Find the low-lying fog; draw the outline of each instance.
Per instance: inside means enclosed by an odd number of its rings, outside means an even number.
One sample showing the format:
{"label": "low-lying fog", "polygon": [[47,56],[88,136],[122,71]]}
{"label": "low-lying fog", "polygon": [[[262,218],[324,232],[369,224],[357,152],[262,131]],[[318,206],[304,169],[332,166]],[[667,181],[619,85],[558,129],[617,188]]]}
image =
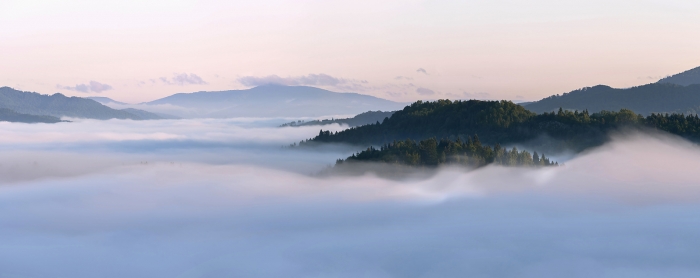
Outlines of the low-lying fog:
{"label": "low-lying fog", "polygon": [[[700,148],[676,137],[629,135],[567,161],[563,167],[542,169],[487,167],[473,171],[447,167],[429,179],[401,181],[383,179],[368,175],[357,177],[317,177],[312,174],[357,150],[338,146],[315,150],[281,148],[317,134],[320,127],[277,128],[275,119],[234,119],[226,120],[92,121],[52,124],[30,124],[0,123],[0,277],[469,277],[700,277]],[[334,125],[323,129],[340,130],[344,127]]]}

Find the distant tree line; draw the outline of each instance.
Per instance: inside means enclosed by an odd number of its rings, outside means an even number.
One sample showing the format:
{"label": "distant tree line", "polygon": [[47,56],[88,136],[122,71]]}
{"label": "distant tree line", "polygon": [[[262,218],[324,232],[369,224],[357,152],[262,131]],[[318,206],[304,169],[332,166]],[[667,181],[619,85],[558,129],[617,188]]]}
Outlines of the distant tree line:
{"label": "distant tree line", "polygon": [[402,141],[396,141],[384,145],[379,148],[370,147],[349,157],[345,160],[339,159],[335,162],[337,166],[355,162],[378,162],[413,166],[434,167],[444,164],[462,165],[476,168],[491,164],[510,166],[557,166],[557,162],[550,161],[544,154],[540,156],[537,152],[531,153],[525,150],[521,151],[514,147],[510,151],[497,144],[493,147],[481,144],[477,135],[472,138],[468,137],[465,143],[459,138],[454,141],[446,139],[438,140],[432,138],[416,142],[410,139]]}
{"label": "distant tree line", "polygon": [[321,125],[325,125],[337,123],[338,124],[345,124],[351,127],[361,126],[374,123],[382,120],[387,117],[391,117],[394,112],[392,111],[382,112],[384,111],[369,111],[357,115],[351,118],[331,119],[318,120],[306,121],[300,120],[287,123],[280,125],[280,127],[296,127],[300,126]]}

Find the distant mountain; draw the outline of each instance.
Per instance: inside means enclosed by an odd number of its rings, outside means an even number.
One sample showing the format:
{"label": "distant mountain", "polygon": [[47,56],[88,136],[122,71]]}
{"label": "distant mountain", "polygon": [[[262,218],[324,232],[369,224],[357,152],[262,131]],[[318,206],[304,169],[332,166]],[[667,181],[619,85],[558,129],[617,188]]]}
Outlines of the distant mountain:
{"label": "distant mountain", "polygon": [[657,83],[669,83],[679,85],[686,86],[694,84],[700,84],[700,67],[698,67],[681,73],[666,77],[658,81]]}
{"label": "distant mountain", "polygon": [[647,116],[652,113],[678,113],[693,114],[700,113],[700,84],[684,86],[670,83],[653,83],[646,85],[624,89],[618,89],[602,85],[581,89],[560,95],[554,95],[535,102],[523,105],[526,109],[538,113],[555,111],[561,108],[568,110],[587,110],[592,113],[603,110],[616,111],[625,108]]}
{"label": "distant mountain", "polygon": [[59,93],[52,95],[44,95],[32,92],[25,92],[6,87],[0,87],[0,108],[6,108],[21,114],[38,115],[47,115],[55,117],[70,117],[107,120],[105,119],[123,119],[144,120],[167,119],[176,119],[177,117],[149,112],[133,108],[119,109],[114,109],[99,102],[105,102],[117,105],[128,105],[128,104],[115,101],[105,97],[92,97],[88,98],[72,97],[67,97]]}
{"label": "distant mountain", "polygon": [[377,122],[382,122],[386,118],[391,117],[396,111],[387,112],[379,111],[369,111],[357,115],[353,118],[331,119],[308,121],[299,121],[287,123],[282,125],[281,127],[292,126],[290,127],[299,126],[324,125],[337,123],[338,124],[344,124],[350,127],[363,126],[361,125],[373,124]]}
{"label": "distant mountain", "polygon": [[14,122],[29,123],[53,123],[62,122],[59,118],[51,116],[41,115],[33,115],[18,113],[12,110],[5,108],[0,108],[0,121]]}
{"label": "distant mountain", "polygon": [[13,110],[19,113],[37,115],[48,115],[56,117],[69,117],[99,119],[140,119],[139,117],[130,113],[113,109],[103,105],[93,100],[76,97],[67,97],[63,94],[57,93],[53,95],[44,95],[32,92],[25,92],[6,87],[0,87],[0,108],[5,108]]}
{"label": "distant mountain", "polygon": [[312,87],[299,86],[266,85],[244,90],[236,90],[212,92],[181,93],[146,103],[150,108],[143,108],[152,111],[156,109],[168,109],[158,111],[182,117],[212,117],[216,118],[235,117],[296,117],[353,114],[374,110],[390,111],[403,108],[404,104],[391,101],[371,96],[354,93],[338,93]]}
{"label": "distant mountain", "polygon": [[127,103],[116,101],[110,98],[106,97],[100,97],[94,96],[92,97],[85,97],[85,98],[93,100],[105,105],[110,104],[124,105],[128,105]]}

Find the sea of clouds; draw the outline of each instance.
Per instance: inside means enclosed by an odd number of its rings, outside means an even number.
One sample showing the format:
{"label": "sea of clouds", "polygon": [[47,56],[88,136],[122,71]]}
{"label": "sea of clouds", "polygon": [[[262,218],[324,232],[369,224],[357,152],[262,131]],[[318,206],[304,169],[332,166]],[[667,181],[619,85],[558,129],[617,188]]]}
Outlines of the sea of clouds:
{"label": "sea of clouds", "polygon": [[[78,120],[69,123],[47,124],[0,123],[0,277],[568,277],[700,277],[700,152],[700,148],[681,139],[659,135],[625,134],[602,147],[569,159],[563,167],[534,169],[489,167],[473,170],[446,167],[430,178],[398,181],[372,176],[316,176],[317,172],[358,150],[348,146],[333,146],[320,149],[284,148],[291,143],[315,136],[320,127],[277,127],[281,119],[201,119],[145,121],[117,120],[102,121]],[[323,129],[340,130],[345,127],[331,124]]]}

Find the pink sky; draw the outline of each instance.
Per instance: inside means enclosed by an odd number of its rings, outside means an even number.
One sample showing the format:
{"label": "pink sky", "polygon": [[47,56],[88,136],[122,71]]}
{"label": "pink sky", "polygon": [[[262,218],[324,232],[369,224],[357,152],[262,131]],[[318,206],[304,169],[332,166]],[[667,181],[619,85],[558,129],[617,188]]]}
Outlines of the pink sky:
{"label": "pink sky", "polygon": [[336,91],[351,91],[399,101],[444,98],[518,99],[531,100],[596,84],[626,87],[654,82],[664,76],[700,66],[700,1],[657,0],[519,1],[363,1],[224,1],[202,0],[147,1],[5,0],[0,3],[0,85],[47,94],[58,92],[76,96],[105,96],[128,102],[148,101],[181,92],[241,89],[271,81],[294,85],[312,85]]}

